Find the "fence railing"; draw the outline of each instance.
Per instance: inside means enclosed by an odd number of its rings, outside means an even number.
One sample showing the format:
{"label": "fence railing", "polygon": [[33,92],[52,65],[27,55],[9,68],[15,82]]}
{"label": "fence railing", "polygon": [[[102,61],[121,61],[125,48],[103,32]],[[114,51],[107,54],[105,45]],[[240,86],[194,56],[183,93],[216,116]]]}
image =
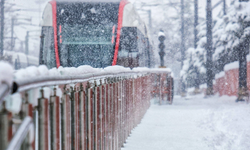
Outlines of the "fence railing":
{"label": "fence railing", "polygon": [[[106,72],[86,74],[79,76],[56,76],[40,77],[18,80],[16,80],[12,89],[5,87],[4,83],[0,88],[0,100],[2,101],[7,93],[15,92],[20,94],[22,101],[22,106],[20,112],[15,114],[10,112],[5,108],[5,104],[1,105],[3,107],[0,113],[0,150],[21,149],[25,150],[30,149],[49,150],[68,150],[72,149],[77,150],[83,149],[90,150],[119,150],[124,144],[132,129],[136,127],[140,122],[150,105],[150,100],[152,96],[158,94],[162,100],[165,94],[168,100],[172,102],[173,84],[173,80],[171,76],[171,72],[165,70],[161,71],[157,70],[145,71]],[[40,94],[37,96],[38,90]],[[158,78],[161,80],[154,80]]]}

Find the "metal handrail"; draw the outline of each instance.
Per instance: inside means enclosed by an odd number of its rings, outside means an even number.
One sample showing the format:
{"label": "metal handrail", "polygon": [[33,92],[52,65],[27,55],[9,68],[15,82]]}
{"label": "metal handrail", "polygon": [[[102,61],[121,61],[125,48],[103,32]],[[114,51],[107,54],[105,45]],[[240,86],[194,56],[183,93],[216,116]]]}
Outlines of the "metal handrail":
{"label": "metal handrail", "polygon": [[[35,135],[31,134],[34,132],[34,127],[33,122],[31,117],[27,116],[23,121],[21,125],[18,129],[18,130],[15,134],[15,135],[8,146],[6,150],[18,150],[22,147],[21,146],[28,134],[30,131],[30,135],[33,136]],[[31,139],[34,139],[34,137],[31,137]]]}
{"label": "metal handrail", "polygon": [[15,81],[17,83],[18,87],[17,93],[18,92],[22,92],[26,90],[42,87],[47,86],[51,86],[63,84],[69,84],[83,82],[89,81],[91,80],[105,78],[110,77],[127,76],[139,74],[146,74],[150,72],[127,71],[129,72],[122,72],[110,73],[104,72],[87,74],[79,76],[47,76],[36,78],[22,79],[21,81],[20,79]]}
{"label": "metal handrail", "polygon": [[[137,71],[129,70],[131,71],[123,72],[114,72],[110,73],[106,72],[94,73],[90,73],[79,76],[65,76],[61,75],[55,76],[46,76],[36,77],[24,79],[18,79],[14,81],[17,83],[18,89],[16,92],[23,92],[23,91],[46,86],[51,86],[63,84],[70,84],[80,82],[85,82],[91,80],[105,78],[109,77],[124,76],[134,75],[139,74],[158,73],[164,73],[169,72],[165,70],[159,71],[161,70],[153,70],[141,71]],[[6,96],[10,93],[10,89],[7,84],[2,84],[0,87],[0,105],[1,105],[4,98]]]}

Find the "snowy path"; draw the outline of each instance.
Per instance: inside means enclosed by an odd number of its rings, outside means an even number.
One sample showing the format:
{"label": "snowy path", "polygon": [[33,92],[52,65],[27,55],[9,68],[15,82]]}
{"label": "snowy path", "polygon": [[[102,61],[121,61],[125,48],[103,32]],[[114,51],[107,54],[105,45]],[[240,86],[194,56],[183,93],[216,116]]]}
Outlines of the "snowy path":
{"label": "snowy path", "polygon": [[215,149],[222,150],[250,150],[250,106],[245,103],[234,103],[235,97],[224,97],[220,98],[216,97],[212,98],[204,99],[200,96],[193,97],[188,100],[180,98],[175,98],[173,106],[167,105],[160,106],[152,104],[142,121],[132,132],[131,136],[128,138],[127,143],[122,150],[211,150]]}

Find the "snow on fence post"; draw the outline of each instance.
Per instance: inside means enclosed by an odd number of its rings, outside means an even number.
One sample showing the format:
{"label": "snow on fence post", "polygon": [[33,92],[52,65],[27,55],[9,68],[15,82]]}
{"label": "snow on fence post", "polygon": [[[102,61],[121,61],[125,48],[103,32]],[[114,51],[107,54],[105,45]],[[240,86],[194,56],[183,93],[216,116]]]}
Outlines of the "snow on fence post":
{"label": "snow on fence post", "polygon": [[235,62],[228,64],[224,66],[225,76],[225,94],[229,96],[237,96],[238,92],[238,88],[239,84],[238,86],[239,82],[238,84],[239,78],[239,63],[240,62],[236,61]]}

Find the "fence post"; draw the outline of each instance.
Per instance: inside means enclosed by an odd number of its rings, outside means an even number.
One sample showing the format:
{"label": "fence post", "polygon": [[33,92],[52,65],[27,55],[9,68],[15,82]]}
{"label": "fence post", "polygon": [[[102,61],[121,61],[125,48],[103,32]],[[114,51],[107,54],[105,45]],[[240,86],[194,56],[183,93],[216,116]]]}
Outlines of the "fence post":
{"label": "fence post", "polygon": [[132,115],[131,113],[132,119],[132,125],[130,130],[132,131],[135,127],[137,119],[138,113],[138,109],[135,109],[138,100],[140,95],[139,94],[139,90],[140,90],[138,86],[138,76],[137,74],[136,78],[135,78],[131,76],[132,90],[132,94],[133,96],[131,97],[132,101],[131,100]]}
{"label": "fence post", "polygon": [[39,150],[48,150],[49,148],[49,140],[48,142],[49,136],[48,125],[49,113],[48,115],[49,111],[48,105],[49,105],[48,99],[44,98],[44,91],[45,90],[41,89],[41,98],[38,99],[38,144]]}
{"label": "fence post", "polygon": [[171,83],[170,88],[170,92],[171,96],[169,97],[171,98],[170,101],[171,99],[170,104],[174,103],[173,102],[174,90],[174,81],[172,77],[169,78],[171,78],[171,82],[169,83]]}
{"label": "fence post", "polygon": [[120,76],[118,79],[118,140],[119,138],[118,143],[119,149],[121,149],[122,145],[122,91],[121,93],[122,89],[122,80]]}
{"label": "fence post", "polygon": [[0,113],[0,150],[5,150],[7,148],[8,144],[12,137],[12,124],[11,117],[12,119],[12,114],[7,111],[5,106],[5,102],[2,103],[3,108],[1,112]]}
{"label": "fence post", "polygon": [[80,150],[80,124],[79,120],[80,116],[80,106],[79,93],[78,90],[80,89],[75,86],[72,92],[72,99],[71,99],[73,106],[72,105],[73,112],[72,110],[72,115],[74,118],[74,123],[72,128],[73,128],[72,132],[74,132],[74,141],[72,141],[73,146],[74,145],[73,149],[76,150]]}
{"label": "fence post", "polygon": [[94,135],[95,149],[98,150],[100,149],[100,138],[99,140],[100,134],[100,104],[101,106],[100,101],[101,103],[100,98],[100,88],[101,87],[97,86],[97,82],[95,80],[94,82]]}
{"label": "fence post", "polygon": [[101,120],[102,122],[101,127],[102,125],[101,130],[101,150],[105,150],[106,145],[105,144],[106,129],[105,125],[106,127],[106,112],[105,107],[106,109],[105,105],[106,107],[105,91],[105,87],[106,81],[105,82],[106,78],[104,81],[104,85],[101,78],[100,80],[101,89],[101,104],[102,102],[101,109]]}
{"label": "fence post", "polygon": [[[25,119],[25,117],[30,116],[32,119],[33,115],[33,108],[32,104],[30,104],[28,100],[28,96],[29,96],[27,92],[25,94],[24,100],[22,104],[22,107],[20,113],[21,120]],[[31,146],[34,149],[35,149],[34,141],[33,140],[32,145],[30,145],[29,141],[30,141],[29,137],[26,137],[26,138],[23,143],[21,147],[21,150],[25,150],[30,149]]]}
{"label": "fence post", "polygon": [[87,133],[86,126],[87,128],[86,123],[86,95],[84,91],[82,83],[80,85],[79,97],[80,103],[80,117],[79,115],[80,121],[80,138],[81,140],[80,145],[80,149],[87,149],[87,136],[86,131]]}
{"label": "fence post", "polygon": [[111,110],[110,111],[111,96],[110,91],[111,93],[110,78],[108,78],[107,81],[105,89],[106,89],[106,117],[107,115],[106,124],[107,129],[106,134],[107,132],[106,137],[105,139],[107,140],[106,145],[107,143],[107,148],[105,149],[110,150],[111,148],[111,138],[110,140],[111,134],[111,121],[110,117],[111,118],[110,114]]}
{"label": "fence post", "polygon": [[130,117],[129,121],[130,119],[129,123],[130,122],[129,134],[130,136],[133,128],[133,122],[134,118],[133,113],[133,106],[134,94],[134,90],[133,79],[131,75],[130,77],[130,90],[131,96],[129,101],[130,111],[129,116],[130,114],[129,119]]}
{"label": "fence post", "polygon": [[119,89],[118,85],[119,85],[118,77],[116,77],[115,80],[115,149],[118,150],[119,148]]}
{"label": "fence post", "polygon": [[126,140],[129,135],[129,117],[130,113],[129,102],[131,96],[130,89],[131,89],[130,86],[130,81],[128,76],[127,78],[127,82],[126,85],[127,83],[126,94],[126,105],[125,103],[126,107],[125,105],[126,109],[126,137],[125,135],[126,139],[125,137]]}
{"label": "fence post", "polygon": [[110,96],[111,94],[110,108],[111,112],[110,114],[111,118],[110,116],[111,122],[110,120],[111,124],[111,150],[115,150],[114,137],[115,133],[113,132],[115,132],[115,128],[114,124],[115,120],[115,112],[114,108],[115,104],[114,105],[115,101],[115,87],[114,78],[111,78],[110,87],[111,87],[110,90],[111,88]]}
{"label": "fence post", "polygon": [[87,135],[87,141],[86,146],[87,144],[87,150],[91,150],[91,125],[90,120],[91,122],[90,118],[91,120],[90,114],[91,116],[90,110],[91,106],[90,108],[90,102],[89,100],[91,96],[90,95],[90,84],[91,83],[87,82],[85,92],[86,97],[85,95],[86,112],[85,110],[86,114],[86,132],[87,130],[86,135],[87,133],[86,137]]}
{"label": "fence post", "polygon": [[160,87],[159,85],[160,90],[159,95],[160,93],[159,97],[160,101],[160,106],[162,103],[163,98],[162,87],[163,89],[162,80],[162,76],[163,75],[159,74],[159,83]]}
{"label": "fence post", "polygon": [[112,123],[113,119],[113,109],[112,105],[113,101],[113,89],[112,82],[112,78],[109,78],[108,89],[109,100],[108,101],[108,111],[109,109],[108,113],[109,119],[108,121],[109,125],[109,150],[113,150],[113,144],[112,146],[113,142],[113,121]]}
{"label": "fence post", "polygon": [[125,130],[126,132],[125,127],[125,111],[126,113],[125,108],[125,99],[126,101],[125,97],[125,93],[126,87],[125,82],[126,84],[124,77],[123,77],[121,81],[122,83],[122,88],[121,99],[122,97],[121,103],[122,101],[121,106],[122,112],[121,117],[122,115],[121,120],[121,127],[122,135],[121,133],[122,138],[121,139],[122,143],[121,147],[124,147],[125,139]]}
{"label": "fence post", "polygon": [[71,114],[70,109],[70,98],[68,94],[68,93],[67,89],[65,84],[64,89],[64,93],[62,98],[61,109],[61,126],[62,132],[61,136],[62,140],[60,141],[62,141],[61,145],[62,150],[67,150],[71,148],[71,140],[70,123],[71,125],[70,118]]}
{"label": "fence post", "polygon": [[51,144],[51,150],[60,150],[60,100],[58,96],[56,94],[56,88],[54,88],[53,91],[53,96],[50,97],[50,129],[51,141],[50,146]]}
{"label": "fence post", "polygon": [[88,101],[87,105],[88,109],[87,110],[88,115],[87,119],[88,125],[87,124],[88,138],[88,150],[93,150],[94,148],[94,141],[95,143],[94,138],[94,97],[93,88],[90,87],[90,83],[88,81],[87,90],[88,91],[87,94],[88,94],[87,99],[87,103]]}

